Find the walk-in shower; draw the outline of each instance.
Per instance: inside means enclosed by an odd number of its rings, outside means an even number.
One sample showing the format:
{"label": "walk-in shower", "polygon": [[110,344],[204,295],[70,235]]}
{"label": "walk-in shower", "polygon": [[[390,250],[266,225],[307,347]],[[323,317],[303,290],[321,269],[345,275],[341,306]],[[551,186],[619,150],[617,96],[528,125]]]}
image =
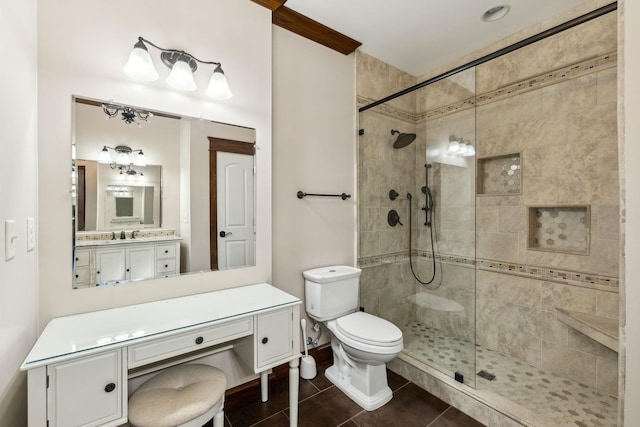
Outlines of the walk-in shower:
{"label": "walk-in shower", "polygon": [[[462,390],[512,418],[527,425],[567,426],[616,426],[617,401],[617,348],[588,333],[588,326],[573,328],[580,313],[611,320],[618,317],[618,242],[617,229],[618,201],[616,119],[616,48],[616,13],[601,13],[553,35],[425,82],[360,109],[359,127],[364,130],[358,141],[359,264],[362,269],[360,301],[365,310],[391,321],[403,330],[405,346],[400,362],[412,367],[421,366],[457,381]],[[391,228],[385,215],[392,208],[403,221]],[[369,74],[366,84],[383,84],[385,74],[376,81]],[[389,145],[389,128],[397,139]]]}

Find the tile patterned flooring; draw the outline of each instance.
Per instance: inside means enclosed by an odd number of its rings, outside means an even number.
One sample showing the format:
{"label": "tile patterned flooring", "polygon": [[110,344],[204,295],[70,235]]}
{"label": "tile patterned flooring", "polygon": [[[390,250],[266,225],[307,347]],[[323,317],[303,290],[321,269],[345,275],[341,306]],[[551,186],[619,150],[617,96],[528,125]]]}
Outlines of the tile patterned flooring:
{"label": "tile patterned flooring", "polygon": [[470,342],[450,337],[440,331],[418,323],[411,323],[402,328],[405,340],[405,352],[420,360],[433,366],[450,375],[457,371],[464,372],[466,382],[467,374],[484,370],[496,376],[492,381],[478,377],[475,384],[478,389],[491,391],[552,420],[564,427],[615,427],[617,422],[617,398],[601,394],[583,384],[563,378],[532,366],[519,360],[502,355],[494,351],[475,346],[476,353],[475,364],[473,358],[474,346]]}
{"label": "tile patterned flooring", "polygon": [[[388,370],[388,377],[389,384],[395,396],[389,403],[374,411],[365,411],[346,396],[324,377],[324,371],[332,362],[318,363],[318,375],[312,380],[300,379],[299,416],[298,426],[303,427],[474,427],[482,427],[483,425],[405,379]],[[269,401],[264,403],[258,401],[231,411],[225,414],[225,427],[289,427],[288,394],[288,378],[270,382]]]}

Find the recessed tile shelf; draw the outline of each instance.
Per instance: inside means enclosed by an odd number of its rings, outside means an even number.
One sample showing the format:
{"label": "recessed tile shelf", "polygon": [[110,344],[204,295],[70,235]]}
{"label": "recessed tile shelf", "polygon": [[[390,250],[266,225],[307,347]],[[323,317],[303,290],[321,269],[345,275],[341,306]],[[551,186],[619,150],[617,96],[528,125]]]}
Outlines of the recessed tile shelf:
{"label": "recessed tile shelf", "polygon": [[528,249],[533,250],[585,255],[589,255],[590,213],[590,206],[541,206],[529,207],[528,212],[529,235],[528,240]]}
{"label": "recessed tile shelf", "polygon": [[596,341],[614,351],[618,353],[618,319],[608,318],[591,314],[576,311],[560,308],[556,308],[558,320],[564,323]]}
{"label": "recessed tile shelf", "polygon": [[481,158],[477,158],[477,195],[512,195],[521,193],[521,155],[517,153]]}

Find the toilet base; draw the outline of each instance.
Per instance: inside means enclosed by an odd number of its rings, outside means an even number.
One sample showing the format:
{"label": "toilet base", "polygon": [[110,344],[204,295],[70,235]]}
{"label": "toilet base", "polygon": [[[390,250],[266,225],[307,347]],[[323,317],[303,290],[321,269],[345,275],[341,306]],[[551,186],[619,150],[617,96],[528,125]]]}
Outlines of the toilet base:
{"label": "toilet base", "polygon": [[[379,366],[368,366],[368,368],[382,368],[384,371],[384,385],[371,395],[367,395],[353,385],[351,375],[348,376],[341,374],[339,368],[335,364],[325,370],[325,376],[338,388],[356,403],[364,409],[368,411],[372,411],[379,408],[391,400],[393,396],[392,392],[386,382],[386,368],[384,364]],[[363,374],[371,376],[372,372]]]}

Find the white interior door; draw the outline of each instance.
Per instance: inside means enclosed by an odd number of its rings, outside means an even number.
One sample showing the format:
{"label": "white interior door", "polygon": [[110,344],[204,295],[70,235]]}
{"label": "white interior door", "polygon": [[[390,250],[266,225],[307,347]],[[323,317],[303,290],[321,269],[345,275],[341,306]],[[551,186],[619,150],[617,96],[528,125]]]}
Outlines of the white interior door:
{"label": "white interior door", "polygon": [[216,158],[217,178],[217,189],[218,267],[221,269],[251,266],[255,264],[254,203],[254,187],[253,156],[219,151]]}

